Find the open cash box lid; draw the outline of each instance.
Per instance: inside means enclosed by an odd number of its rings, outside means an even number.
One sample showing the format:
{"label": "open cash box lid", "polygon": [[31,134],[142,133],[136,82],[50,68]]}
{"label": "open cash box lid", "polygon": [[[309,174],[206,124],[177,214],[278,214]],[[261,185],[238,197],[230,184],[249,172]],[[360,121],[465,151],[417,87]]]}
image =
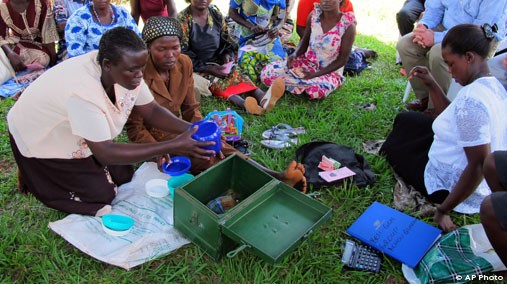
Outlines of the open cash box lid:
{"label": "open cash box lid", "polygon": [[228,253],[227,257],[233,257],[242,250],[248,248],[267,262],[274,263],[279,261],[293,250],[317,228],[331,216],[331,209],[320,202],[300,192],[281,182],[277,182],[256,192],[255,202],[249,202],[241,205],[241,210],[235,210],[236,213],[222,224],[222,233],[240,245],[238,248]]}

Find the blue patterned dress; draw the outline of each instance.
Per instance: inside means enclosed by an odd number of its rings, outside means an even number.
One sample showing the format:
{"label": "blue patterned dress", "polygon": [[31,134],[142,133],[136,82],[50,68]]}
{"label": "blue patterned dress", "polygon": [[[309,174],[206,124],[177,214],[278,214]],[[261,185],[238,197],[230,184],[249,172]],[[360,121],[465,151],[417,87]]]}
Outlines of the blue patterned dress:
{"label": "blue patterned dress", "polygon": [[140,32],[134,20],[128,11],[122,7],[113,5],[111,4],[115,18],[111,24],[107,25],[103,25],[97,22],[93,18],[91,5],[87,3],[87,5],[79,9],[68,18],[65,30],[65,38],[69,57],[73,57],[87,53],[98,49],[101,36],[106,31],[118,26],[122,26],[131,29],[141,36]]}
{"label": "blue patterned dress", "polygon": [[[284,59],[286,55],[279,36],[274,39],[269,39],[267,33],[257,34],[253,34],[249,29],[236,23],[236,27],[239,31],[239,43],[238,60],[243,71],[249,75],[253,82],[258,82],[257,77],[265,64],[276,60]],[[266,29],[270,29],[280,24],[284,19],[286,11],[286,5],[285,0],[230,0],[230,8],[238,11],[239,15],[249,22],[253,24]],[[248,45],[254,46],[256,50],[245,52],[242,48]],[[256,64],[250,61],[259,60]],[[263,55],[262,57],[256,56],[258,53]]]}

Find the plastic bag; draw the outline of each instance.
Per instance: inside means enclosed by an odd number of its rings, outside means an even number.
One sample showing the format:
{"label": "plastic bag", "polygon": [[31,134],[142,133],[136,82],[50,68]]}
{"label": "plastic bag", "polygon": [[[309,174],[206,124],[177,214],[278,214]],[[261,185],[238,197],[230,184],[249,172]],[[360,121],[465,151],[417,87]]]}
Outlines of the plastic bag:
{"label": "plastic bag", "polygon": [[237,141],[241,140],[241,136],[244,122],[243,118],[235,111],[229,108],[225,111],[219,111],[215,110],[209,113],[203,120],[211,120],[215,122],[220,127],[222,136],[224,136],[227,141]]}

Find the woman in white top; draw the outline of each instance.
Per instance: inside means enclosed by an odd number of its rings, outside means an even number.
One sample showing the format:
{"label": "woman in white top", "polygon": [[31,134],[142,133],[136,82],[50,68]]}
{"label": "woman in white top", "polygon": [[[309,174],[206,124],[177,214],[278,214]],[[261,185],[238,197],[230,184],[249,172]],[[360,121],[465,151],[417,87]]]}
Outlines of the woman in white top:
{"label": "woman in white top", "polygon": [[[123,27],[117,27],[105,32],[99,44],[99,50],[67,60],[49,70],[28,87],[7,115],[12,149],[19,171],[19,187],[24,192],[29,192],[48,206],[65,212],[99,216],[109,212],[118,186],[131,180],[133,173],[131,164],[162,156],[167,160],[167,154],[172,154],[204,159],[219,153],[202,148],[214,144],[214,142],[197,142],[190,137],[197,129],[189,130],[191,124],[180,119],[155,101],[143,79],[143,71],[148,59],[148,53],[145,43],[134,31]],[[134,108],[148,124],[167,132],[182,133],[172,140],[149,144],[117,143],[113,141],[121,132],[130,114]]]}
{"label": "woman in white top", "polygon": [[[487,155],[493,151],[507,148],[507,95],[505,90],[498,80],[490,74],[487,63],[487,57],[494,34],[489,26],[466,25],[457,25],[449,31],[442,42],[442,55],[453,77],[462,87],[454,101],[450,102],[427,69],[419,66],[410,71],[410,76],[421,80],[428,88],[438,116],[431,125],[434,135],[427,155],[428,159],[423,172],[416,173],[424,176],[424,188],[414,186],[436,203],[440,203],[434,216],[435,221],[445,232],[456,228],[449,215],[451,210],[461,213],[470,214],[479,212],[481,201],[492,192],[483,178],[482,166]],[[390,161],[395,170],[404,166],[401,160]],[[419,163],[408,153],[403,153],[412,164]],[[397,119],[401,118],[401,113]]]}

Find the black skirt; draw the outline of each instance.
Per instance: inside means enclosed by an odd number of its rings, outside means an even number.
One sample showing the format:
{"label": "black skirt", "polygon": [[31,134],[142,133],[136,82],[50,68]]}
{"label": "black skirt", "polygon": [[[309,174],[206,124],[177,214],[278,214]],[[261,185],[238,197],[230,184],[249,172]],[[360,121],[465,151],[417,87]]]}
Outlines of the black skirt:
{"label": "black skirt", "polygon": [[30,192],[39,200],[49,207],[66,212],[94,216],[98,210],[111,203],[117,193],[117,186],[131,181],[135,169],[131,165],[111,166],[103,166],[92,156],[82,159],[44,159],[24,157],[20,152],[11,134],[9,132],[11,146],[19,171],[19,185],[22,192]]}
{"label": "black skirt", "polygon": [[392,130],[379,152],[384,155],[397,174],[408,184],[413,186],[417,191],[421,192],[424,196],[428,196],[424,181],[424,173],[426,165],[429,160],[428,156],[429,150],[433,141],[434,134],[432,128],[433,119],[430,118],[418,112],[405,112],[397,115],[394,121]]}

